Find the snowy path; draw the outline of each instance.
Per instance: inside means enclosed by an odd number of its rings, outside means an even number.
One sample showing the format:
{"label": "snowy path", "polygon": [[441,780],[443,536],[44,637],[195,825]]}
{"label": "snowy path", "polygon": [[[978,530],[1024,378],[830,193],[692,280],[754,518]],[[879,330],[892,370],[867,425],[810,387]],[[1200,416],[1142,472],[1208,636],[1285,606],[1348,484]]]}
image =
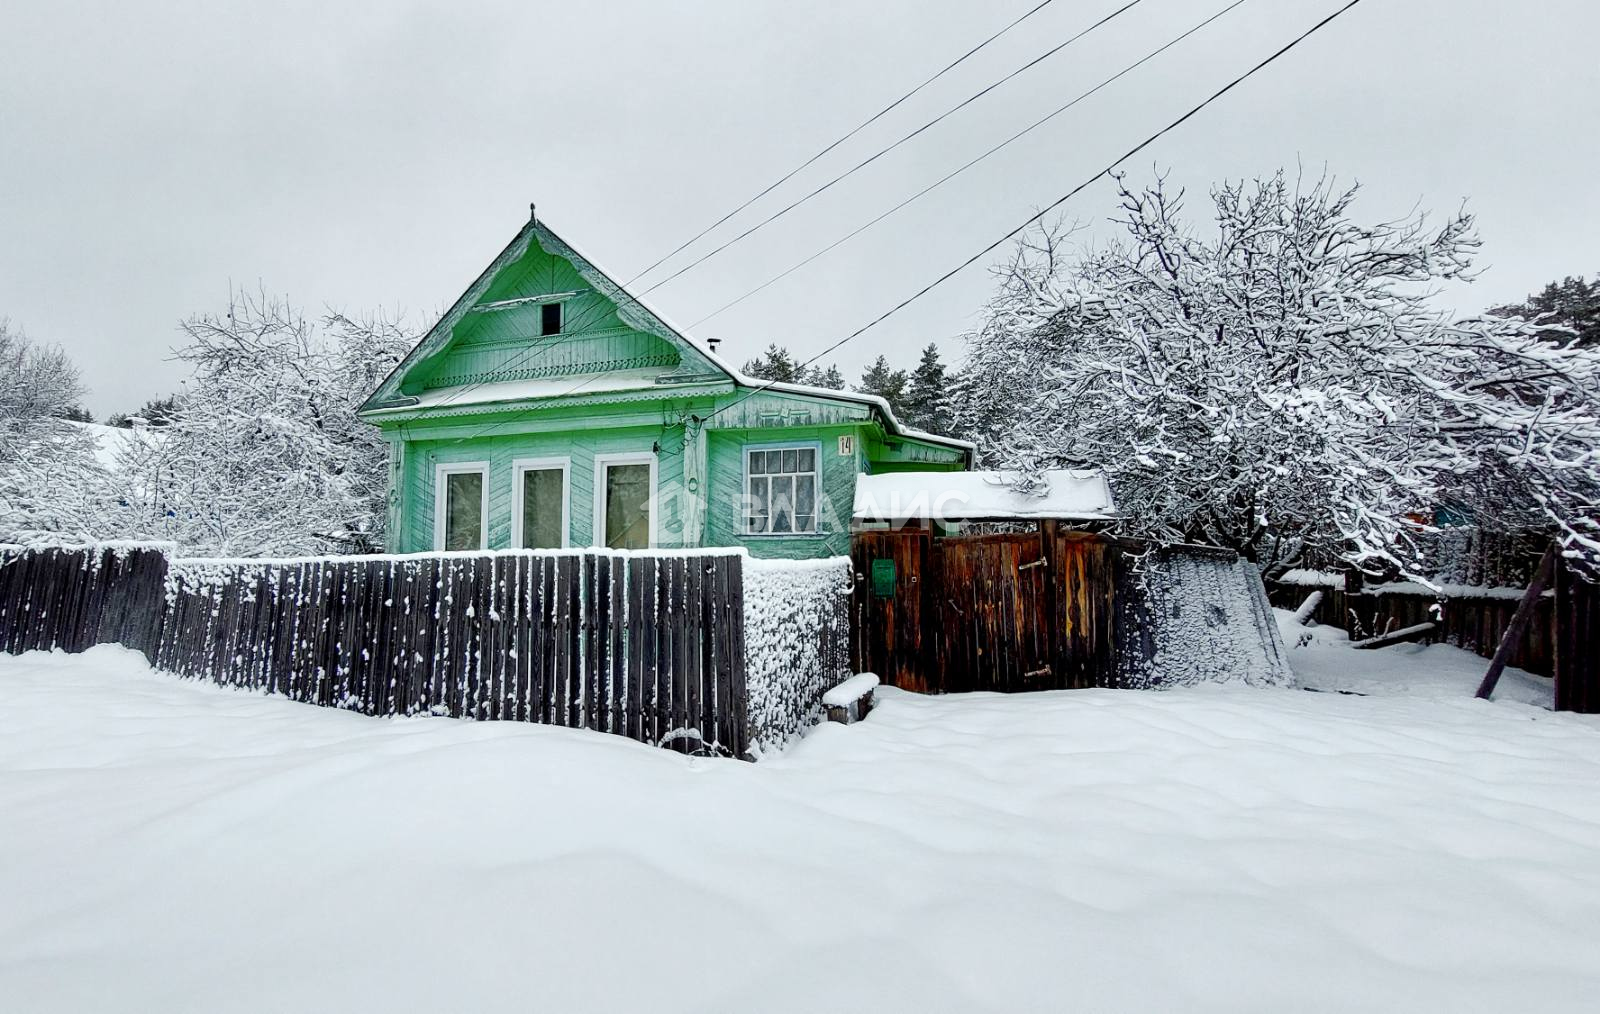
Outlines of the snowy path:
{"label": "snowy path", "polygon": [[1600,988],[1600,722],[1511,703],[1240,689],[920,698],[890,691],[866,724],[822,729],[783,758],[758,765],[692,760],[618,739],[529,726],[364,718],[150,675],[139,657],[104,647],[84,656],[0,658],[0,1004],[13,1011],[1068,1011],[1593,1011]]}

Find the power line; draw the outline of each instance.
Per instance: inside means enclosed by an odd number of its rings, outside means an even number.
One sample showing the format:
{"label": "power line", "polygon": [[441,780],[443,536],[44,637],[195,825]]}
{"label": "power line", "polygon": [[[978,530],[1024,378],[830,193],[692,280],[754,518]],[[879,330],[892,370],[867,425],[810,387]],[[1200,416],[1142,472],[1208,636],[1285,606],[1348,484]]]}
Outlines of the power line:
{"label": "power line", "polygon": [[1016,133],[823,248],[689,325],[691,331],[760,292],[852,239],[1038,128],[1042,126],[1243,4],[1247,0],[1235,0],[1230,4],[1153,51]]}
{"label": "power line", "polygon": [[[962,108],[977,100],[1018,75],[1053,55],[1139,4],[1143,0],[1129,0],[1123,6],[1105,16],[1029,62],[1013,70],[1004,76],[922,126],[901,138],[845,172],[804,197],[792,203],[778,212],[685,266],[667,277],[636,294],[627,291],[627,286],[631,281],[622,285],[625,300],[616,307],[619,312],[629,305],[638,304],[642,298],[661,286],[683,274],[750,235],[771,222],[793,210],[882,156],[904,144]],[[542,347],[533,345],[507,363],[488,373],[484,379],[462,388],[440,402],[437,407],[448,405],[483,385],[504,377],[547,353],[555,343],[550,343]],[[1041,3],[985,42],[991,41],[1043,8],[1046,4]],[[925,82],[896,103],[903,101],[929,82]],[[778,185],[774,183],[764,194]],[[641,273],[648,273],[655,265]],[[830,150],[844,139],[827,149]],[[753,198],[745,206],[757,199]],[[861,129],[859,126],[852,134]],[[962,60],[967,58],[963,55]],[[957,65],[953,63],[950,67]]]}
{"label": "power line", "polygon": [[936,125],[952,115],[1071,45],[1139,4],[1143,0],[1130,0],[1126,4],[1025,64],[1015,69],[909,133],[789,204],[643,290],[641,296],[649,294],[803,205]]}
{"label": "power line", "polygon": [[1055,0],[1044,0],[901,96],[829,144],[759,192],[629,279],[623,286],[629,286],[661,265],[768,194],[914,96],[965,61],[1027,20]]}
{"label": "power line", "polygon": [[[1071,199],[1103,176],[1110,175],[1121,164],[1195,116],[1243,82],[1287,53],[1315,33],[1357,5],[1362,0],[1350,0],[1345,4],[1179,117],[1144,140],[1040,211],[1031,216],[968,258],[860,328],[840,339],[800,365],[807,366],[892,317],[959,273],[990,254],[997,248]],[[745,395],[710,413],[702,423],[771,388],[775,382],[767,381]]]}

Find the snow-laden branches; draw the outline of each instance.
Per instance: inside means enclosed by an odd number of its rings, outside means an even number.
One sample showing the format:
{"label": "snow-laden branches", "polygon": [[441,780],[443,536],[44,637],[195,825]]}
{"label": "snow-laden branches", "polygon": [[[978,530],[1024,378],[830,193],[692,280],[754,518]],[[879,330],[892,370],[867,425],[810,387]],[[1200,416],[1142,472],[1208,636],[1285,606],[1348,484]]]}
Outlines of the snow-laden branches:
{"label": "snow-laden branches", "polygon": [[120,521],[121,534],[172,540],[190,552],[220,555],[285,555],[375,548],[381,541],[388,453],[374,430],[354,417],[357,406],[408,349],[411,339],[396,323],[382,318],[359,321],[334,313],[324,318],[321,330],[285,302],[260,296],[235,296],[224,315],[201,315],[184,322],[188,342],[177,354],[195,369],[174,421],[154,438],[128,443],[116,473],[128,515]]}
{"label": "snow-laden branches", "polygon": [[1488,316],[1451,320],[1431,300],[1438,282],[1469,277],[1478,242],[1471,216],[1462,212],[1437,225],[1421,214],[1368,226],[1350,218],[1355,189],[1337,189],[1326,179],[1298,189],[1281,174],[1248,184],[1225,184],[1212,192],[1215,232],[1202,239],[1182,224],[1183,199],[1158,180],[1143,191],[1120,185],[1121,242],[1066,258],[1056,231],[1030,237],[1003,271],[983,329],[972,336],[961,401],[961,425],[980,438],[992,464],[1027,467],[1090,466],[1108,469],[1130,529],[1147,537],[1228,545],[1265,564],[1314,548],[1364,565],[1414,570],[1419,562],[1419,540],[1438,504],[1465,501],[1486,516],[1544,517],[1574,553],[1600,559],[1595,507],[1600,441],[1600,353],[1549,340],[1521,318]]}
{"label": "snow-laden branches", "polygon": [[51,417],[78,396],[75,372],[64,356],[34,348],[21,371],[10,370],[20,340],[0,330],[0,448],[0,535],[32,539],[49,532],[75,537],[171,540],[190,554],[246,556],[368,551],[382,545],[389,454],[375,428],[356,419],[356,408],[408,350],[414,337],[384,316],[358,320],[331,312],[317,326],[283,301],[259,296],[234,296],[224,314],[195,316],[183,323],[186,341],[176,354],[194,370],[166,424],[115,430],[114,446],[98,448],[90,430]]}

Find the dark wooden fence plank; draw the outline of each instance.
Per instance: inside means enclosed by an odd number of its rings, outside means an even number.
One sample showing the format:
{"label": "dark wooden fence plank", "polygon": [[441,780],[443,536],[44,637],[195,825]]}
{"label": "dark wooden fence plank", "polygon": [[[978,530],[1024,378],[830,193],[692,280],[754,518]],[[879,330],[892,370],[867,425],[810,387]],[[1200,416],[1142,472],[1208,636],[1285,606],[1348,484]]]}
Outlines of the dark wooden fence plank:
{"label": "dark wooden fence plank", "polygon": [[168,561],[165,553],[96,548],[77,551],[9,551],[0,556],[0,649],[17,652],[52,645],[75,651],[112,640],[142,648],[157,666],[180,675],[281,694],[291,699],[378,715],[432,712],[481,719],[529,720],[608,731],[677,749],[743,755],[749,750],[741,558],[724,552],[622,555],[602,552],[314,559],[278,562]]}

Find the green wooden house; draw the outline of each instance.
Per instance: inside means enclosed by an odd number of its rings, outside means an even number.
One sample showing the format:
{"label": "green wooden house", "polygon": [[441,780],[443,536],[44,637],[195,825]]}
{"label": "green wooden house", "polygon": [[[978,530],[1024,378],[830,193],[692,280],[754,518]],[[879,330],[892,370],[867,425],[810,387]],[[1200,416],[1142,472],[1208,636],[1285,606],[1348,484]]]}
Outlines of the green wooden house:
{"label": "green wooden house", "polygon": [[744,378],[707,346],[666,322],[534,217],[530,221],[362,406],[361,417],[380,427],[390,450],[389,549],[394,552],[514,548],[745,546],[755,556],[801,558],[848,553],[852,504],[858,475],[884,472],[958,470],[970,466],[971,444],[907,429],[880,398]]}

